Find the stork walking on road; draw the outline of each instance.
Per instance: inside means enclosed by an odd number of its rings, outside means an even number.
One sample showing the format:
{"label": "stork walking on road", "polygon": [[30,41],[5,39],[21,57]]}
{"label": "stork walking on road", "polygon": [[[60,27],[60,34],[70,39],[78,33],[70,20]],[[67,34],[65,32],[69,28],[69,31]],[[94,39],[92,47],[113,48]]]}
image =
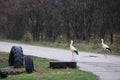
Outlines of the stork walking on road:
{"label": "stork walking on road", "polygon": [[[105,51],[111,52],[111,50],[109,46],[105,44],[103,39],[101,39],[102,43],[102,46]],[[108,53],[103,54],[106,56],[107,54]]]}
{"label": "stork walking on road", "polygon": [[73,45],[73,40],[71,40],[70,45],[70,49],[72,53],[72,61],[75,61],[75,55],[79,55],[78,51]]}

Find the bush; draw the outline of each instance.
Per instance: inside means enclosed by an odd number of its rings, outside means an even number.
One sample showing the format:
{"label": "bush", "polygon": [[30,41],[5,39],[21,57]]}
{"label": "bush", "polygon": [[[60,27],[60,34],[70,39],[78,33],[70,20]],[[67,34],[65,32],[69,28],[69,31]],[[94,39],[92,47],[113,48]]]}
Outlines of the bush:
{"label": "bush", "polygon": [[33,41],[33,36],[32,35],[28,30],[24,35],[22,39],[22,41]]}

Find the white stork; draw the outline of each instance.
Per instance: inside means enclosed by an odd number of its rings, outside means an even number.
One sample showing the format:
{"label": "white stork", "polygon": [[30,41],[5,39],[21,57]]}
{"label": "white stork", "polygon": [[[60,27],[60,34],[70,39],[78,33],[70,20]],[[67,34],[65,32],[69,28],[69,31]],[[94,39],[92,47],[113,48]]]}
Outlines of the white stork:
{"label": "white stork", "polygon": [[107,51],[111,52],[111,50],[109,46],[105,44],[103,39],[101,39],[102,43],[102,46],[105,51]]}
{"label": "white stork", "polygon": [[70,49],[72,53],[72,60],[74,61],[75,60],[75,56],[76,54],[79,55],[78,52],[78,51],[73,45],[73,40],[71,40],[70,47]]}

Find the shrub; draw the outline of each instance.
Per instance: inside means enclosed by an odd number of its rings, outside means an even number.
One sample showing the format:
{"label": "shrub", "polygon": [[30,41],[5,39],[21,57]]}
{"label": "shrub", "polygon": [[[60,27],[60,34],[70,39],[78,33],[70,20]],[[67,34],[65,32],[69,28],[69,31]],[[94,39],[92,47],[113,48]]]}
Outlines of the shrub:
{"label": "shrub", "polygon": [[28,31],[23,35],[22,41],[33,41],[33,37],[31,33]]}

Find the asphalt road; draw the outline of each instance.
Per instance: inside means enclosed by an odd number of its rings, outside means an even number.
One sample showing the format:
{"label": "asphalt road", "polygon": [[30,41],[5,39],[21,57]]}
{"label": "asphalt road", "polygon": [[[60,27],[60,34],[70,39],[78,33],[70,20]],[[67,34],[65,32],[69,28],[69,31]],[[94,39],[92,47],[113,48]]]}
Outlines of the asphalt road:
{"label": "asphalt road", "polygon": [[[104,57],[104,55],[94,53],[84,52],[79,52],[79,54],[80,55],[76,56],[77,66],[82,70],[86,71],[91,72],[96,75],[98,76],[99,80],[120,80],[120,57],[116,56],[113,56],[109,55],[106,57]],[[72,59],[70,50],[59,49],[53,48],[44,47],[34,46],[22,44],[11,43],[5,42],[0,42],[0,51],[5,52],[10,52],[12,46],[22,46],[23,50],[25,55],[31,55],[41,57],[52,59],[56,59],[62,61],[71,61],[71,59]]]}

